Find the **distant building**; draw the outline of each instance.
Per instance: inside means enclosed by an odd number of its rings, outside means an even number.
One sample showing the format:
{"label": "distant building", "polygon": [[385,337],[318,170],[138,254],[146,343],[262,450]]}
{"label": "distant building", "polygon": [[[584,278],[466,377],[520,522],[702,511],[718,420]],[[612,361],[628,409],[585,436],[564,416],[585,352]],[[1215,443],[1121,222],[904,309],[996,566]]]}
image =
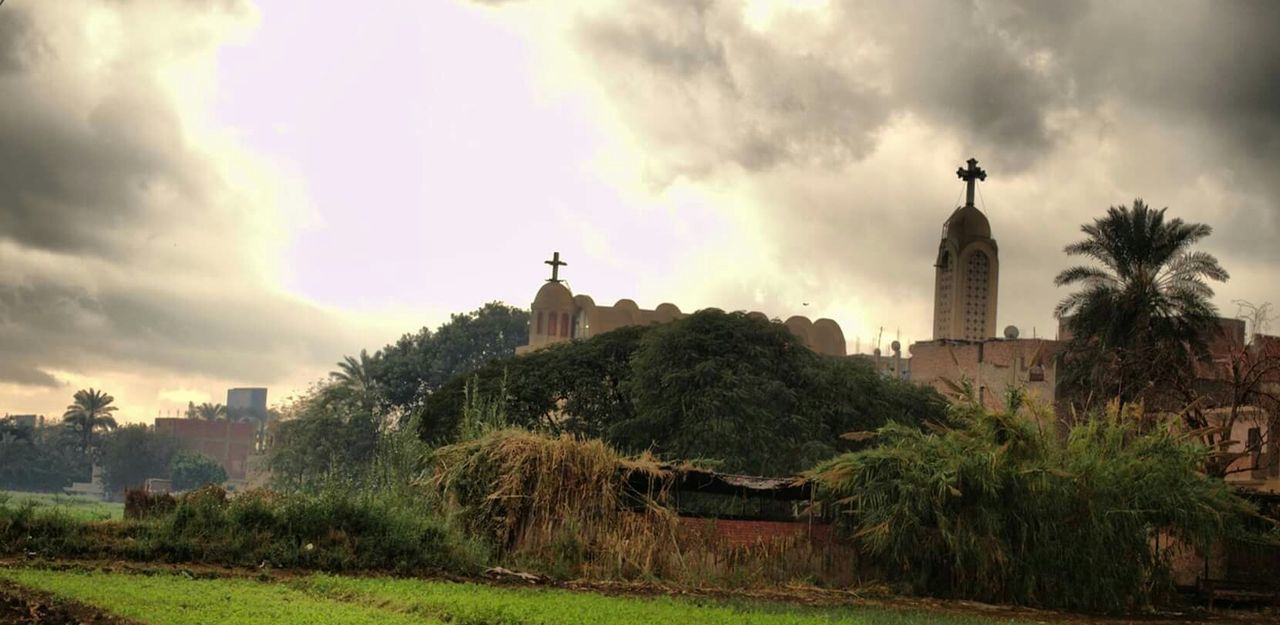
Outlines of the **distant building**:
{"label": "distant building", "polygon": [[8,418],[12,419],[14,424],[18,427],[33,430],[44,426],[44,418],[42,415],[28,414],[22,414],[20,415],[8,415]]}
{"label": "distant building", "polygon": [[205,455],[218,462],[226,471],[230,480],[245,480],[247,475],[248,459],[255,447],[257,424],[249,422],[236,422],[225,420],[208,421],[199,419],[175,418],[156,418],[155,423],[156,433],[166,433],[175,437],[187,448]]}
{"label": "distant building", "polygon": [[232,388],[227,391],[226,410],[228,419],[234,421],[252,421],[260,423],[265,421],[267,417],[267,388]]}

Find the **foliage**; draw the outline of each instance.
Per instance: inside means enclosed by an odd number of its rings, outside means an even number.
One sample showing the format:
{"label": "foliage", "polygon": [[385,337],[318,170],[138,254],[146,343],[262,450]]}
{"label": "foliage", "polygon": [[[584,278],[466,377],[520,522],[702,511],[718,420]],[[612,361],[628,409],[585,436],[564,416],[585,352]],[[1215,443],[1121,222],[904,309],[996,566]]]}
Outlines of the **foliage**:
{"label": "foliage", "polygon": [[249,491],[229,499],[221,488],[210,486],[179,496],[175,505],[155,508],[138,518],[123,522],[85,523],[58,509],[42,510],[30,503],[11,506],[0,503],[0,554],[36,553],[48,557],[85,557],[253,566],[269,565],[330,570],[389,570],[424,572],[446,570],[464,574],[476,572],[486,556],[484,547],[459,535],[437,511],[431,499],[421,496],[409,498],[386,493],[333,488],[317,493],[278,494],[264,491]]}
{"label": "foliage", "polygon": [[955,407],[955,427],[926,432],[893,423],[877,430],[877,446],[833,459],[812,471],[824,500],[843,512],[840,521],[860,549],[877,563],[882,575],[922,593],[1081,610],[1126,610],[1142,607],[1170,589],[1167,552],[1151,548],[1157,535],[1172,536],[1183,544],[1204,548],[1236,527],[1249,506],[1229,493],[1224,484],[1199,472],[1208,451],[1194,440],[1176,436],[1169,424],[1139,433],[1133,419],[1118,409],[1072,429],[1064,441],[1046,434],[1018,415],[989,413],[970,403]]}
{"label": "foliage", "polygon": [[557,344],[514,358],[495,361],[466,376],[457,377],[428,398],[422,410],[422,435],[427,440],[449,442],[458,434],[467,396],[503,400],[505,421],[513,426],[599,439],[629,452],[651,450],[665,457],[717,459],[725,470],[764,473],[790,473],[856,445],[839,437],[850,430],[875,428],[890,419],[914,424],[945,419],[944,403],[934,391],[879,376],[869,363],[857,359],[820,356],[803,347],[783,326],[737,313],[707,310],[661,326],[628,326],[588,339]]}
{"label": "foliage", "polygon": [[187,490],[210,484],[221,484],[227,480],[227,474],[224,468],[216,461],[203,454],[188,450],[181,450],[174,455],[169,466],[169,474],[174,490]]}
{"label": "foliage", "polygon": [[93,435],[98,430],[113,430],[117,425],[111,414],[119,408],[112,405],[114,398],[102,391],[90,388],[77,391],[74,395],[74,402],[68,406],[63,416],[64,423],[79,434],[81,442],[81,452],[87,455],[92,442]]}
{"label": "foliage", "polygon": [[370,367],[371,382],[378,390],[380,399],[392,413],[407,413],[420,406],[427,397],[456,376],[470,372],[493,360],[513,356],[516,348],[528,342],[528,311],[494,301],[470,313],[456,314],[434,331],[424,328],[415,334],[406,334],[395,343],[384,347],[371,358]]}
{"label": "foliage", "polygon": [[377,450],[379,432],[382,425],[367,405],[362,405],[359,399],[342,392],[331,384],[323,384],[313,388],[284,409],[268,458],[274,486],[283,489],[307,488],[334,479],[348,479],[370,464]]}
{"label": "foliage", "polygon": [[198,579],[176,575],[133,575],[101,572],[55,571],[35,569],[8,569],[0,571],[0,577],[51,593],[62,598],[92,604],[132,621],[166,625],[202,625],[208,623],[227,625],[254,625],[276,623],[287,625],[321,623],[337,625],[409,625],[423,622],[416,617],[370,606],[323,598],[281,585],[234,578]]}
{"label": "foliage", "polygon": [[141,487],[147,478],[167,478],[170,474],[170,464],[180,447],[179,442],[171,435],[155,432],[140,423],[119,428],[104,437],[101,447],[101,462],[104,473],[104,486],[108,494],[122,494],[127,487]]}
{"label": "foliage", "polygon": [[1087,238],[1066,247],[1067,254],[1085,256],[1101,265],[1070,267],[1055,277],[1057,286],[1082,286],[1060,302],[1054,313],[1068,324],[1072,337],[1063,359],[1063,384],[1074,391],[1078,404],[1087,404],[1089,397],[1118,398],[1125,404],[1164,390],[1179,376],[1187,373],[1193,360],[1204,355],[1206,335],[1213,330],[1217,312],[1210,300],[1214,293],[1207,281],[1226,281],[1229,276],[1212,255],[1190,249],[1213,231],[1208,225],[1165,219],[1166,209],[1152,210],[1138,198],[1131,207],[1109,207],[1107,215],[1081,227]]}
{"label": "foliage", "polygon": [[227,407],[219,403],[211,403],[205,402],[197,406],[192,402],[189,401],[185,414],[186,418],[193,419],[201,419],[211,421],[228,418]]}
{"label": "foliage", "polygon": [[75,481],[89,480],[91,467],[81,448],[82,440],[79,434],[67,428],[45,427],[31,432],[29,437],[0,438],[0,488],[35,491],[59,491]]}

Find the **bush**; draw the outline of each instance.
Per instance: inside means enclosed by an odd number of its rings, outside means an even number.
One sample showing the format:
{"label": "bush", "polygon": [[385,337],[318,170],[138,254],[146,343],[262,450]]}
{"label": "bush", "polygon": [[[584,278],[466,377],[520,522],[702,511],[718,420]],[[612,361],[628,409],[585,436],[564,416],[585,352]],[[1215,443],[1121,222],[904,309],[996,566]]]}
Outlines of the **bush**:
{"label": "bush", "polygon": [[1065,441],[1041,432],[1026,419],[1011,414],[991,414],[970,405],[955,409],[956,426],[929,433],[892,423],[877,431],[878,446],[828,461],[813,471],[822,498],[841,513],[839,521],[860,550],[877,564],[882,576],[921,593],[1078,610],[1115,611],[1145,607],[1171,589],[1168,549],[1158,551],[1152,546],[1158,534],[1173,536],[1183,544],[1204,548],[1232,531],[1249,507],[1229,492],[1224,484],[1199,472],[1208,451],[1192,439],[1176,437],[1171,426],[1142,432],[1117,411],[1072,429]]}
{"label": "bush", "polygon": [[210,484],[221,484],[227,480],[227,473],[221,465],[209,457],[194,451],[184,450],[174,455],[169,468],[169,473],[173,489],[181,491],[188,490]]}

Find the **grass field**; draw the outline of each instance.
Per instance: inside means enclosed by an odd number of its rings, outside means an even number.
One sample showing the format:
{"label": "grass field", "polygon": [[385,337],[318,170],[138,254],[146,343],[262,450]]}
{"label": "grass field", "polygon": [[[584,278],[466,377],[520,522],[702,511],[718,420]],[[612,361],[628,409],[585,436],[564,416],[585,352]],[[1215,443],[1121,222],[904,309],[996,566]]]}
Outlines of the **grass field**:
{"label": "grass field", "polygon": [[0,502],[16,507],[28,502],[40,509],[56,510],[64,512],[76,519],[89,521],[108,520],[120,520],[123,516],[123,504],[52,493],[34,493],[14,491],[0,491]]}
{"label": "grass field", "polygon": [[469,625],[673,625],[679,623],[765,625],[873,624],[882,625],[985,625],[1021,622],[925,612],[902,612],[876,608],[818,608],[779,604],[729,604],[707,600],[617,597],[552,589],[517,589],[438,581],[315,575],[284,582],[256,581],[241,578],[196,579],[170,574],[144,575],[17,568],[0,570],[0,578],[100,608],[115,614],[153,625],[280,623],[397,624],[403,623]]}

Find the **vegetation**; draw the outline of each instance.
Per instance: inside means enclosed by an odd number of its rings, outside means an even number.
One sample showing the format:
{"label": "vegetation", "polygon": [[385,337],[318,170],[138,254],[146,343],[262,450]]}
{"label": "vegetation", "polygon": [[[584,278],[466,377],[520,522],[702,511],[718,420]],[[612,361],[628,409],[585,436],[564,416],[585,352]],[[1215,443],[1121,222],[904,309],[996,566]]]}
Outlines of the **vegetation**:
{"label": "vegetation", "polygon": [[585,340],[558,344],[522,356],[492,362],[470,375],[457,377],[428,398],[421,415],[423,438],[448,442],[459,433],[459,420],[468,392],[501,400],[506,421],[514,426],[588,438],[599,438],[632,454],[650,450],[660,456],[677,459],[701,458],[717,461],[724,471],[787,475],[858,444],[839,438],[845,431],[875,428],[891,420],[916,425],[945,418],[943,399],[932,390],[879,376],[867,362],[820,356],[807,349],[780,324],[711,309],[660,326],[626,327]]}
{"label": "vegetation", "polygon": [[607,575],[633,576],[640,572],[648,572],[656,550],[672,544],[675,516],[650,494],[629,488],[633,476],[642,476],[660,486],[665,473],[651,460],[628,460],[599,441],[577,440],[566,436],[556,439],[517,430],[505,430],[440,449],[434,454],[430,482],[441,495],[460,510],[460,520],[469,531],[492,542],[506,555],[549,564],[565,576],[576,577],[601,566],[611,569]]}
{"label": "vegetation", "polygon": [[111,414],[117,410],[116,406],[111,405],[114,401],[113,397],[99,390],[90,388],[77,391],[74,396],[74,402],[68,406],[63,416],[64,423],[75,430],[80,436],[82,454],[88,455],[94,435],[99,430],[113,430],[117,425]]}
{"label": "vegetation", "polygon": [[633,625],[661,623],[679,623],[753,625],[861,624],[906,625],[917,623],[948,625],[974,625],[1013,621],[863,607],[823,608],[757,602],[732,604],[720,601],[617,597],[550,589],[497,588],[473,585],[411,579],[363,578],[316,575],[301,580],[302,586],[327,597],[338,597],[363,603],[387,606],[397,610],[461,625],[484,625],[495,623],[518,625]]}
{"label": "vegetation", "polygon": [[[826,501],[839,511],[848,536],[877,566],[882,576],[914,592],[1080,610],[1128,610],[1144,607],[1170,589],[1168,538],[1203,549],[1232,532],[1249,508],[1226,490],[1226,485],[1199,472],[1209,452],[1192,437],[1178,436],[1167,425],[1140,432],[1132,416],[1117,409],[1072,429],[1062,440],[1015,413],[989,413],[972,404],[959,404],[954,411],[955,426],[927,432],[893,423],[877,430],[875,447],[827,461],[813,472]],[[1160,551],[1152,547],[1157,537],[1163,538]]]}
{"label": "vegetation", "polygon": [[164,574],[142,575],[118,573],[19,568],[0,570],[0,578],[108,610],[113,614],[154,625],[187,625],[196,623],[257,624],[327,623],[360,625],[450,623],[456,625],[647,625],[653,623],[677,623],[765,625],[871,624],[890,625],[979,625],[1027,623],[1011,619],[862,607],[816,607],[779,603],[620,597],[546,589],[517,589],[423,580],[318,575],[285,582],[257,581],[240,578],[201,578]]}
{"label": "vegetation", "polygon": [[188,490],[212,484],[221,484],[227,480],[227,474],[224,468],[215,461],[200,453],[187,450],[183,450],[176,453],[171,460],[168,473],[172,482],[173,489],[180,491]]}
{"label": "vegetation", "polygon": [[193,625],[211,623],[226,625],[295,624],[397,625],[422,624],[422,619],[365,605],[328,599],[283,586],[242,579],[195,579],[173,575],[142,576],[95,572],[53,571],[34,569],[2,569],[0,577],[68,599],[84,602],[107,610],[114,614],[153,625]]}
{"label": "vegetation", "polygon": [[180,448],[180,443],[174,437],[156,432],[141,424],[132,424],[117,429],[103,438],[101,445],[101,462],[104,473],[104,488],[109,495],[117,496],[129,488],[141,488],[148,478],[165,478],[170,477],[170,464]]}
{"label": "vegetation", "polygon": [[1214,293],[1207,282],[1228,280],[1228,275],[1212,255],[1191,249],[1213,231],[1208,225],[1165,219],[1166,209],[1152,210],[1138,198],[1130,207],[1111,207],[1105,216],[1081,228],[1087,238],[1066,247],[1066,254],[1089,257],[1099,265],[1081,265],[1064,270],[1055,279],[1056,285],[1083,287],[1061,301],[1054,313],[1065,321],[1072,335],[1064,360],[1062,384],[1073,390],[1077,405],[1102,404],[1114,397],[1127,404],[1144,398],[1149,401],[1170,390],[1179,378],[1194,370],[1193,361],[1204,356],[1207,336],[1214,330],[1217,311],[1210,300]]}
{"label": "vegetation", "polygon": [[33,430],[22,428],[23,436],[0,436],[0,488],[29,491],[46,491],[59,492],[75,481],[88,481],[91,470],[89,460],[82,452],[82,437],[69,427],[46,427]]}
{"label": "vegetation", "polygon": [[188,402],[188,406],[184,415],[190,419],[199,419],[213,421],[228,418],[227,407],[219,403],[210,403],[206,402],[197,406],[192,402]]}
{"label": "vegetation", "polygon": [[379,493],[345,491],[334,488],[322,493],[281,495],[255,490],[230,499],[219,487],[207,487],[179,497],[171,510],[158,510],[142,519],[110,524],[87,524],[57,510],[42,510],[31,504],[0,505],[0,553],[31,553],[49,557],[88,557],[251,566],[268,565],[339,571],[372,569],[424,572],[446,570],[461,573],[475,572],[485,557],[484,549],[451,529],[437,509],[422,499],[410,500]]}
{"label": "vegetation", "polygon": [[122,518],[123,504],[107,502],[96,499],[58,494],[5,491],[0,493],[0,505],[16,508],[30,506],[36,514],[49,513],[65,516],[82,521],[118,520]]}

